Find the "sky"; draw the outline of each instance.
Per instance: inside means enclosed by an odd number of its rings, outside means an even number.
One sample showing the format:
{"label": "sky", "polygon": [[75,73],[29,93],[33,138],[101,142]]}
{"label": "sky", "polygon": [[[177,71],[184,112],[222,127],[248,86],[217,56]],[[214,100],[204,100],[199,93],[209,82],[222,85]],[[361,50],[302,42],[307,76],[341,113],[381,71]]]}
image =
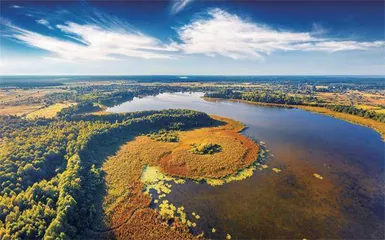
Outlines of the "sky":
{"label": "sky", "polygon": [[328,1],[276,1],[212,1],[184,0],[154,1],[120,1],[24,1],[2,1],[0,5],[0,75],[7,75],[385,75],[385,10],[384,1]]}

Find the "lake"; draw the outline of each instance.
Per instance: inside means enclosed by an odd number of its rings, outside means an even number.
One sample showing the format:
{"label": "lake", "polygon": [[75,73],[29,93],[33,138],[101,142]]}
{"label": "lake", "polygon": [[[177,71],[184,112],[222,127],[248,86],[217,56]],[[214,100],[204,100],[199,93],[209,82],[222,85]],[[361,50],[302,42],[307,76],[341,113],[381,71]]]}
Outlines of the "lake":
{"label": "lake", "polygon": [[[166,198],[176,206],[184,206],[187,213],[197,212],[201,218],[196,221],[197,227],[193,230],[197,233],[204,232],[206,237],[215,238],[223,238],[229,233],[233,239],[255,238],[260,239],[293,239],[334,238],[357,239],[384,239],[384,183],[385,147],[380,134],[371,129],[330,117],[296,109],[258,106],[249,104],[227,101],[209,102],[202,99],[202,93],[165,93],[160,95],[134,99],[106,110],[110,112],[126,112],[175,108],[191,109],[234,119],[242,122],[248,127],[242,133],[258,142],[263,141],[272,155],[266,162],[270,169],[261,171],[256,170],[251,178],[214,187],[204,183],[200,184],[190,181],[184,184],[173,186],[172,191]],[[275,166],[283,171],[278,174],[270,170]],[[321,175],[323,180],[314,177],[314,173]],[[217,229],[215,233],[211,232],[213,228]]]}

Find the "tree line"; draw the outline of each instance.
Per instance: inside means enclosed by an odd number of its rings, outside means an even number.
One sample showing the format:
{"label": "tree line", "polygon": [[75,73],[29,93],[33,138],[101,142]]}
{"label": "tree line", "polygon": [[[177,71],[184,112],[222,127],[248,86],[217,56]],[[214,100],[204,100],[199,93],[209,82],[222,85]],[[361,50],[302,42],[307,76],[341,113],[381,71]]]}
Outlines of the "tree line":
{"label": "tree line", "polygon": [[163,129],[182,130],[191,128],[211,125],[215,123],[207,114],[189,110],[165,110],[163,111],[150,111],[122,114],[112,114],[103,116],[79,115],[72,119],[40,120],[26,120],[16,117],[0,117],[1,127],[8,126],[8,130],[2,134],[0,144],[0,236],[4,239],[73,239],[80,238],[80,232],[91,228],[96,211],[95,200],[96,191],[103,183],[103,175],[100,168],[101,163],[97,156],[97,149],[117,142],[128,135],[135,135],[144,134]]}
{"label": "tree line", "polygon": [[226,89],[216,92],[206,93],[204,97],[215,98],[234,99],[238,99],[248,101],[266,103],[278,104],[297,105],[302,105],[312,103],[312,105],[317,105],[318,100],[314,97],[310,96],[305,96],[301,97],[289,95],[289,94],[278,91],[268,91],[264,90],[258,91],[257,90],[244,92],[234,91],[230,89]]}
{"label": "tree line", "polygon": [[385,123],[385,114],[381,114],[374,112],[376,111],[361,109],[354,107],[356,106],[350,105],[329,105],[328,108],[334,111],[339,112],[346,113],[362,117],[375,120],[381,122]]}

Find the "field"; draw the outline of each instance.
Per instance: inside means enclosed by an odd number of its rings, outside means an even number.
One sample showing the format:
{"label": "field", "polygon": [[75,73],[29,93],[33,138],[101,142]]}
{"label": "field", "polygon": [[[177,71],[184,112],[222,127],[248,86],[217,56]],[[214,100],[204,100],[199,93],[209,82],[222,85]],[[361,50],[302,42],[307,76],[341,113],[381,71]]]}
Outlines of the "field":
{"label": "field", "polygon": [[41,105],[20,105],[16,106],[0,106],[0,115],[8,115],[19,116],[23,116],[39,109],[40,107],[41,109]]}
{"label": "field", "polygon": [[[185,239],[193,237],[187,232],[187,226],[177,221],[170,228],[176,231],[169,232],[168,225],[161,221],[160,215],[154,210],[149,208],[151,201],[150,197],[142,192],[144,185],[140,180],[142,173],[146,166],[158,166],[169,175],[190,178],[199,180],[207,177],[214,178],[221,178],[233,173],[251,164],[256,160],[259,146],[251,140],[238,133],[244,128],[243,124],[230,119],[213,116],[216,120],[221,121],[222,125],[214,127],[197,129],[178,133],[179,142],[169,142],[157,141],[145,136],[139,136],[123,145],[117,153],[107,159],[102,168],[105,173],[106,189],[103,199],[102,212],[99,212],[100,226],[96,226],[97,232],[104,234],[110,234],[119,239],[130,238],[140,239],[144,237],[144,228],[146,228],[146,238],[181,238]],[[221,152],[205,155],[193,154],[191,144],[206,142],[218,144],[222,147]]]}
{"label": "field", "polygon": [[375,107],[379,105],[385,105],[385,99],[384,92],[376,93],[376,94],[368,92],[359,91],[355,91],[349,90],[351,91],[344,92],[338,93],[340,92],[319,92],[315,94],[318,98],[323,100],[328,103],[344,105],[348,105],[352,104],[359,105],[364,105],[372,107]]}
{"label": "field", "polygon": [[52,118],[56,117],[57,113],[61,111],[62,109],[76,105],[73,103],[57,103],[52,105],[38,110],[30,113],[25,117],[28,119],[33,119],[41,117],[42,118]]}
{"label": "field", "polygon": [[0,105],[5,105],[14,104],[21,101],[29,99],[39,98],[44,96],[48,94],[64,92],[66,92],[66,90],[58,88],[45,88],[23,89],[7,89],[5,88],[1,89],[0,87]]}

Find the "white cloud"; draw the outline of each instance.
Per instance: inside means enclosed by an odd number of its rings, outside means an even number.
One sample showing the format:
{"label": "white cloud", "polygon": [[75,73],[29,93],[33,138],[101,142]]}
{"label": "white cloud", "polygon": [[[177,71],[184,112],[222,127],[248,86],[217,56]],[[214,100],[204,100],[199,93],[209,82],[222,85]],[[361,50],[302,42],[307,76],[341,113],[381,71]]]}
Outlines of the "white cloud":
{"label": "white cloud", "polygon": [[24,8],[22,6],[16,5],[11,5],[10,8],[16,8],[14,9]]}
{"label": "white cloud", "polygon": [[64,36],[77,40],[76,42],[48,36],[26,30],[15,26],[9,23],[2,21],[12,32],[11,37],[28,45],[49,51],[55,55],[52,57],[68,60],[76,60],[80,59],[87,60],[109,60],[118,59],[124,57],[135,57],[147,59],[162,58],[172,58],[171,52],[177,51],[173,44],[167,45],[162,44],[159,40],[143,34],[139,32],[130,32],[120,29],[104,29],[95,25],[82,25],[71,22],[61,25],[57,25],[57,28],[61,30]]}
{"label": "white cloud", "polygon": [[53,29],[48,20],[44,19],[43,19],[36,20],[37,23],[45,26],[50,29]]}
{"label": "white cloud", "polygon": [[221,55],[235,59],[250,58],[262,58],[266,55],[276,51],[322,51],[333,52],[351,50],[366,50],[372,48],[379,48],[385,46],[385,41],[368,42],[344,41],[331,40],[315,37],[312,32],[296,32],[271,28],[265,25],[256,23],[252,23],[241,18],[236,15],[231,14],[219,9],[213,9],[208,12],[208,17],[196,19],[189,24],[184,26],[177,30],[181,41],[180,47],[187,53],[194,54],[204,54],[210,56]]}
{"label": "white cloud", "polygon": [[187,5],[188,4],[193,1],[191,0],[174,0],[173,3],[171,10],[172,15],[173,14],[176,14],[184,9]]}
{"label": "white cloud", "polygon": [[[118,18],[104,14],[94,10],[82,15],[83,23],[67,22],[55,26],[56,37],[46,35],[20,28],[11,24],[10,22],[0,18],[0,24],[4,25],[10,32],[1,36],[12,38],[27,45],[45,50],[51,53],[48,57],[67,61],[80,60],[112,60],[130,57],[146,59],[168,59],[185,54],[201,54],[209,56],[223,56],[235,59],[262,59],[267,55],[279,51],[315,51],[330,52],[377,49],[385,47],[385,41],[361,42],[357,41],[321,38],[327,31],[319,25],[313,25],[313,29],[308,32],[298,32],[273,28],[267,25],[248,21],[238,16],[219,9],[211,9],[206,16],[195,18],[192,22],[177,29],[177,35],[174,39],[179,43],[173,42],[164,43],[153,37],[146,35],[122,22]],[[59,19],[44,18],[38,17],[37,23],[53,29],[53,22],[59,22]],[[185,6],[189,1],[185,1],[181,6]]]}

